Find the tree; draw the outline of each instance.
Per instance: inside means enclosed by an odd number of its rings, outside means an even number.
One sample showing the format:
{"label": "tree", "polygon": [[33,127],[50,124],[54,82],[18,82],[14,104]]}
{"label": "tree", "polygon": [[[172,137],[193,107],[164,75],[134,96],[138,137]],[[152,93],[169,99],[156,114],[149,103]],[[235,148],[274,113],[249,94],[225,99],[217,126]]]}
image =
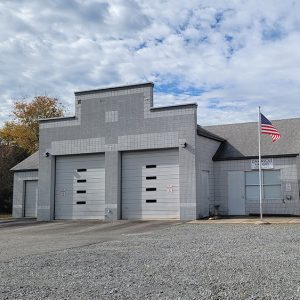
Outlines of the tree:
{"label": "tree", "polygon": [[10,170],[11,168],[24,159],[29,155],[26,152],[26,151],[17,146],[13,146],[6,142],[0,139],[0,213],[3,212],[7,213],[11,212],[12,197],[13,185],[13,174]]}
{"label": "tree", "polygon": [[64,115],[64,110],[58,99],[45,96],[35,96],[31,102],[19,101],[14,102],[12,112],[13,120],[5,122],[4,126],[0,131],[0,137],[10,145],[14,145],[26,150],[28,154],[31,154],[38,150],[39,128],[38,120],[45,118],[60,117]]}
{"label": "tree", "polygon": [[7,121],[1,129],[0,127],[0,212],[11,212],[13,182],[13,173],[9,170],[38,149],[39,131],[39,127],[38,120],[44,118],[61,117],[64,113],[63,106],[59,103],[58,99],[45,96],[36,96],[29,103],[24,100],[14,102],[12,112],[13,119],[11,121]]}

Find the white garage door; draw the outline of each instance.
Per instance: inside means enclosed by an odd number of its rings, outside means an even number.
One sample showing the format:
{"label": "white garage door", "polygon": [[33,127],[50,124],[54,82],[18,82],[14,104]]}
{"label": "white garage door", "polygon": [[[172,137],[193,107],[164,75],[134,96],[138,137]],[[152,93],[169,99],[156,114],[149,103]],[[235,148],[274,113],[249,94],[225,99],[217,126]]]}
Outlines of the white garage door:
{"label": "white garage door", "polygon": [[122,219],[152,219],[179,218],[179,162],[178,149],[170,150],[132,152],[124,153],[122,157]]}
{"label": "white garage door", "polygon": [[37,209],[38,189],[38,181],[36,180],[32,181],[26,181],[25,184],[25,213],[24,211],[25,217],[29,217],[36,218],[37,214]]}
{"label": "white garage door", "polygon": [[55,219],[104,219],[105,201],[105,179],[104,154],[99,155],[87,155],[67,156],[57,157],[56,162],[56,176],[55,199]]}

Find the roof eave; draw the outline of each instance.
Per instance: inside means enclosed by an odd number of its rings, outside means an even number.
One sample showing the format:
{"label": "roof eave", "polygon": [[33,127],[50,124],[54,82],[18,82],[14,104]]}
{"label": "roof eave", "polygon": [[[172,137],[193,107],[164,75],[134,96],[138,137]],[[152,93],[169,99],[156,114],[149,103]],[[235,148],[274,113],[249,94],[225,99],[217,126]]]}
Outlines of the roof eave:
{"label": "roof eave", "polygon": [[16,172],[28,172],[33,171],[37,171],[39,170],[35,168],[29,169],[12,169],[14,168],[10,169],[10,171],[15,173]]}
{"label": "roof eave", "polygon": [[[258,154],[257,156],[250,156],[232,157],[227,157],[221,158],[223,157],[217,157],[217,155],[216,154],[213,158],[213,161],[220,161],[237,160],[243,160],[252,159],[256,159],[258,158]],[[260,157],[265,158],[276,158],[291,157],[295,157],[299,156],[299,153],[292,153],[290,154],[286,154],[268,155],[263,155]]]}
{"label": "roof eave", "polygon": [[81,91],[76,91],[74,92],[75,96],[98,93],[105,92],[113,91],[118,90],[131,89],[143,87],[147,86],[154,87],[154,83],[152,82],[148,82],[144,83],[128,85],[112,86],[112,87],[89,90]]}
{"label": "roof eave", "polygon": [[221,142],[225,142],[226,140],[223,138],[208,131],[199,125],[197,125],[197,135],[205,137],[211,139]]}

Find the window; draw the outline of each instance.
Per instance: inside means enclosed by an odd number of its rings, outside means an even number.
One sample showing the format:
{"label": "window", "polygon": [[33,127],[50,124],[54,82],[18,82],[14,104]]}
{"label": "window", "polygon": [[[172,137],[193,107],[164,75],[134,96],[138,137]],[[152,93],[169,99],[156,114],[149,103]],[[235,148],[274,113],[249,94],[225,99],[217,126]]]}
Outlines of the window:
{"label": "window", "polygon": [[83,205],[81,204],[86,204],[86,201],[77,201],[76,204]]}
{"label": "window", "polygon": [[[279,199],[282,197],[281,192],[281,187],[280,170],[262,170],[262,195],[264,199]],[[246,198],[250,200],[255,200],[259,199],[259,171],[250,171],[246,173]]]}
{"label": "window", "polygon": [[88,170],[86,169],[77,169],[77,172],[86,172]]}
{"label": "window", "polygon": [[146,168],[156,168],[156,165],[146,165]]}
{"label": "window", "polygon": [[147,175],[146,180],[155,180],[158,178],[155,176],[148,176]]}
{"label": "window", "polygon": [[151,188],[153,187],[149,188],[146,188],[146,191],[156,191],[156,188]]}
{"label": "window", "polygon": [[78,178],[77,183],[82,183],[86,182],[86,179],[79,179]]}
{"label": "window", "polygon": [[155,199],[148,199],[147,198],[146,203],[155,203],[158,201]]}

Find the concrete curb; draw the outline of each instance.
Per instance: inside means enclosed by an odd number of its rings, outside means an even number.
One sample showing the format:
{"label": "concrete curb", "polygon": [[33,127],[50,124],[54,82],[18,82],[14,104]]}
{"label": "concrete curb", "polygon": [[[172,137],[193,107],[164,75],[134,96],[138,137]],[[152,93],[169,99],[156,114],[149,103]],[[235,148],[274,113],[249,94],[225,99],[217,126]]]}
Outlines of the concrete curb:
{"label": "concrete curb", "polygon": [[274,217],[270,218],[264,218],[261,222],[259,218],[235,218],[225,219],[205,220],[196,220],[188,222],[188,223],[193,224],[248,224],[259,225],[288,224],[300,224],[300,218],[296,217],[297,218],[284,218],[280,217],[276,218],[277,217]]}

